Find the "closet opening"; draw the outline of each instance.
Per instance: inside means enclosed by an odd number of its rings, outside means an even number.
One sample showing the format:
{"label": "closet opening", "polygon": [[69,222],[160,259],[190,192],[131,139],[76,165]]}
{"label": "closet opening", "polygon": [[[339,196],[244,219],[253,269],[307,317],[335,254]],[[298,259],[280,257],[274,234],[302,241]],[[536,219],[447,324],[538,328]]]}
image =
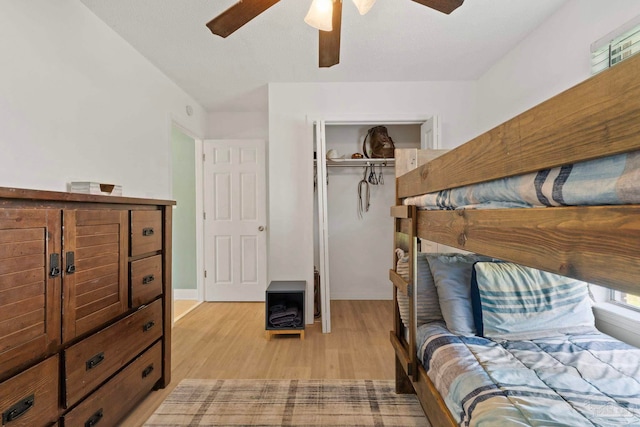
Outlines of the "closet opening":
{"label": "closet opening", "polygon": [[315,121],[314,145],[314,263],[319,275],[320,311],[323,333],[331,332],[331,300],[391,300],[393,296],[388,272],[393,262],[390,255],[393,242],[393,220],[389,214],[391,206],[395,205],[395,159],[369,159],[364,156],[363,143],[368,130],[376,126],[384,126],[396,149],[429,147],[436,148],[438,130],[435,118],[419,120],[339,121]]}

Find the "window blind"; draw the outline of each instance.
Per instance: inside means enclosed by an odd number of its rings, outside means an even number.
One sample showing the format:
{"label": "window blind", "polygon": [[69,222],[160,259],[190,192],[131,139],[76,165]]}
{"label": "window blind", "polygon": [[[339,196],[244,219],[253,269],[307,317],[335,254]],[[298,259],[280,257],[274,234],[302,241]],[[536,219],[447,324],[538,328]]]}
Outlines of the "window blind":
{"label": "window blind", "polygon": [[614,32],[591,45],[591,62],[592,74],[596,74],[616,64],[640,51],[640,16]]}

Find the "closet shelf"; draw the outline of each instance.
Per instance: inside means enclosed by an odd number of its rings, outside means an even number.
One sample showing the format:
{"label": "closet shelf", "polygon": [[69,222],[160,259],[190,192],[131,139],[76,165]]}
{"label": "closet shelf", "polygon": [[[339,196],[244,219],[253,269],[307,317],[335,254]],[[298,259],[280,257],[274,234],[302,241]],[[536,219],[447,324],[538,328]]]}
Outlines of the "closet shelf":
{"label": "closet shelf", "polygon": [[[373,159],[367,158],[358,159],[344,158],[339,159],[327,159],[327,167],[359,167],[375,165],[380,165],[390,167],[395,167],[395,159],[392,158],[388,159],[377,158]],[[314,159],[314,164],[316,161]]]}

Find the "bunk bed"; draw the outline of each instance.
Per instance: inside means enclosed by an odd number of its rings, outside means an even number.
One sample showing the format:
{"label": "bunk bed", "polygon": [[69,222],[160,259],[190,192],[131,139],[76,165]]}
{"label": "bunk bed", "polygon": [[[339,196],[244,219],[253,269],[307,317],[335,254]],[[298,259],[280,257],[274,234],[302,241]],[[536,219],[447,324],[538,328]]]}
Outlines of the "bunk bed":
{"label": "bunk bed", "polygon": [[[532,174],[623,155],[639,158],[640,142],[640,55],[637,55],[573,87],[460,146],[423,164],[418,153],[414,162],[418,166],[396,178],[396,205],[390,208],[394,222],[394,250],[399,248],[409,255],[406,276],[396,269],[396,252],[389,277],[394,286],[394,328],[391,332],[391,341],[396,353],[396,390],[400,393],[416,393],[433,426],[452,426],[465,423],[447,407],[446,397],[438,391],[418,355],[416,316],[416,281],[420,238],[473,253],[630,293],[640,293],[640,167],[628,174],[630,198],[625,198],[618,204],[605,204],[570,206],[563,201],[543,207],[484,209],[482,205],[470,208],[449,206],[443,210],[417,208],[409,199],[432,193],[440,196],[453,189]],[[435,333],[447,336],[442,324],[434,324]],[[403,302],[408,303],[407,316],[401,316]],[[587,163],[589,170],[598,163]],[[640,407],[640,400],[635,400],[636,409]]]}

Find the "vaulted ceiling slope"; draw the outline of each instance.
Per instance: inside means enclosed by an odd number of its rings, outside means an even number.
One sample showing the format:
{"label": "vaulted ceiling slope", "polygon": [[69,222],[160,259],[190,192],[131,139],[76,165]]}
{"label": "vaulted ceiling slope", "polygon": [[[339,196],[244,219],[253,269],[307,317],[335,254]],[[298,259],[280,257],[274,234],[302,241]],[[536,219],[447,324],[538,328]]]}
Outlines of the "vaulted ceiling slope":
{"label": "vaulted ceiling slope", "polygon": [[343,7],[340,63],[330,68],[318,68],[318,32],[303,21],[312,0],[283,0],[225,39],[212,35],[205,23],[234,4],[238,0],[81,0],[90,10],[209,111],[267,111],[266,83],[275,82],[352,82],[476,80],[497,61],[564,4],[566,0],[467,0],[449,16],[408,0],[378,0],[367,15],[361,16],[351,1],[345,1]]}

